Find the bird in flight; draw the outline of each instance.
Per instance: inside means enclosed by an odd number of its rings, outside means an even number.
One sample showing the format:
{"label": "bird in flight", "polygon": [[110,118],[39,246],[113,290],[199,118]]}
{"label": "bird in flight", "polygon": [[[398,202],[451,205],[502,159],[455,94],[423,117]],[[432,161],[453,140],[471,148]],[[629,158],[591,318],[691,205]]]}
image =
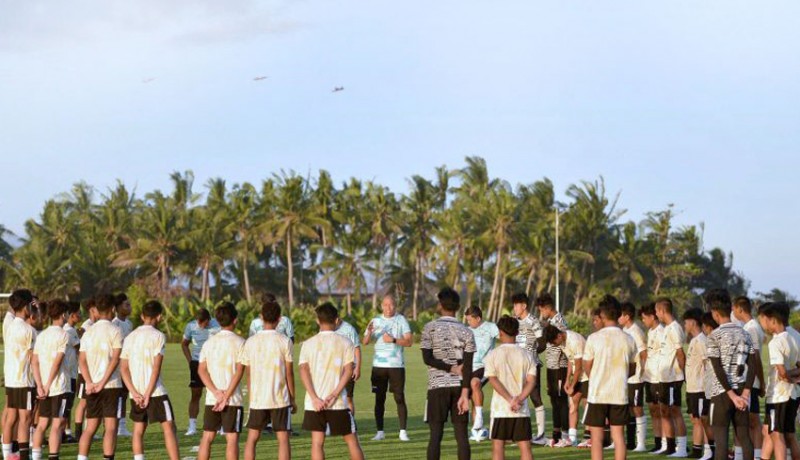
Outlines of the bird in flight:
{"label": "bird in flight", "polygon": [[151,82],[155,80],[157,78],[152,78],[152,77],[150,78],[144,78],[142,79],[142,83],[146,84]]}
{"label": "bird in flight", "polygon": [[254,78],[253,77],[253,81],[260,81],[264,80],[268,78],[268,76],[258,76]]}
{"label": "bird in flight", "polygon": [[343,85],[342,87],[334,87],[334,89],[332,91],[333,93],[343,91],[344,89]]}

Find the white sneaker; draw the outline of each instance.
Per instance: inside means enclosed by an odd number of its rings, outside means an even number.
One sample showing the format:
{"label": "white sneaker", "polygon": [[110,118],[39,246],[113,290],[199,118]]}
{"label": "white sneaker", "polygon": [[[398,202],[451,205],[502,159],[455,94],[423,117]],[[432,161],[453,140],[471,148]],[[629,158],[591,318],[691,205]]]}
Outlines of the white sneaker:
{"label": "white sneaker", "polygon": [[709,460],[713,459],[714,455],[712,451],[710,449],[706,449],[705,451],[704,449],[704,455],[699,459],[702,460]]}
{"label": "white sneaker", "polygon": [[644,445],[639,445],[632,451],[635,452],[647,452],[649,449]]}
{"label": "white sneaker", "polygon": [[371,439],[374,441],[381,441],[385,439],[385,433],[382,431],[378,431],[374,437]]}
{"label": "white sneaker", "polygon": [[532,444],[544,446],[549,445],[550,441],[551,440],[544,435],[541,435],[536,437],[532,440]]}
{"label": "white sneaker", "polygon": [[615,444],[613,442],[608,446],[603,449],[605,450],[611,450],[615,449]]}
{"label": "white sneaker", "polygon": [[591,448],[592,444],[591,439],[585,439],[577,445],[578,448],[583,449],[587,449]]}
{"label": "white sneaker", "polygon": [[196,428],[189,428],[185,434],[185,436],[193,436],[197,434],[197,432]]}
{"label": "white sneaker", "polygon": [[126,427],[119,426],[117,436],[120,437],[131,437],[132,435],[127,429]]}
{"label": "white sneaker", "polygon": [[688,452],[684,451],[677,451],[673,454],[672,454],[667,457],[676,458],[684,458],[688,457]]}
{"label": "white sneaker", "polygon": [[478,428],[480,429],[472,429],[471,431],[472,437],[471,435],[470,440],[477,442],[485,441],[488,437],[488,430],[487,430],[483,428]]}
{"label": "white sneaker", "polygon": [[408,435],[406,430],[400,430],[399,435],[399,440],[405,442],[411,441]]}
{"label": "white sneaker", "polygon": [[569,439],[565,439],[563,438],[553,445],[553,447],[558,448],[572,447],[572,443]]}

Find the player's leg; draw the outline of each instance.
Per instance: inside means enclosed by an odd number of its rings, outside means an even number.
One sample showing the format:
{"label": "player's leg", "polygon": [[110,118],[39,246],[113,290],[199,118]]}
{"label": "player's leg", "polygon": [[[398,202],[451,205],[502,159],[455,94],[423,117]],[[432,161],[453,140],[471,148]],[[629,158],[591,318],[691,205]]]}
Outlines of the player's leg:
{"label": "player's leg", "polygon": [[355,404],[354,400],[355,380],[351,379],[345,387],[347,395],[347,401],[348,407],[351,413],[355,416]]}
{"label": "player's leg", "polygon": [[[452,417],[453,428],[457,446],[457,454],[459,460],[466,460],[470,458],[470,448],[468,430],[468,411],[467,413]],[[457,415],[457,408],[452,414]]]}
{"label": "player's leg", "polygon": [[520,451],[520,460],[533,460],[532,449],[532,445],[530,441],[523,441],[516,443]]}
{"label": "player's leg", "polygon": [[311,431],[311,460],[324,460],[325,456],[324,452],[325,432],[323,431]]}
{"label": "player's leg", "polygon": [[569,398],[569,412],[568,416],[569,420],[569,430],[568,432],[569,440],[572,446],[576,446],[578,442],[577,438],[578,434],[578,425],[580,412],[581,400],[583,397],[583,387],[577,388]]}
{"label": "player's leg", "polygon": [[439,460],[441,451],[441,443],[443,439],[444,427],[444,421],[438,422],[428,421],[430,434],[427,450],[427,460]]}
{"label": "player's leg", "polygon": [[364,460],[364,455],[356,434],[352,433],[347,435],[343,436],[343,438],[348,447],[349,455],[351,460]]}
{"label": "player's leg", "polygon": [[197,460],[208,460],[210,457],[211,447],[217,433],[221,427],[222,421],[222,416],[220,412],[215,412],[212,407],[214,406],[206,405],[204,410],[203,429],[198,451]]}
{"label": "player's leg", "polygon": [[434,390],[428,390],[427,397],[425,415],[428,425],[430,433],[427,451],[427,460],[439,460],[441,452],[441,443],[443,439],[444,427],[451,407],[458,402],[451,402],[450,392],[446,389],[438,389]]}
{"label": "player's leg", "polygon": [[50,424],[50,418],[45,416],[40,416],[35,429],[33,437],[31,441],[31,450],[34,457],[41,457],[42,449],[48,428]]}
{"label": "player's leg", "polygon": [[760,389],[753,389],[750,396],[749,417],[750,434],[754,449],[754,455],[756,458],[760,458],[762,454],[761,450],[762,450],[764,441],[762,424],[760,417],[760,401],[759,399]]}
{"label": "player's leg", "polygon": [[[735,429],[736,435],[742,448],[743,455],[743,460],[754,460],[754,447],[750,437],[749,414],[747,411],[739,411],[737,410],[733,416],[733,421]],[[785,443],[784,445],[784,454],[785,452]]]}
{"label": "player's leg", "polygon": [[396,404],[400,431],[400,441],[408,441],[407,429],[408,411],[406,403],[404,390],[406,381],[405,368],[394,368],[389,370],[389,389],[392,393]]}
{"label": "player's leg", "polygon": [[[133,430],[131,442],[132,442],[132,449],[135,460],[139,460],[144,458],[144,445],[143,438],[147,427],[147,423],[143,421],[138,421],[134,420],[133,426]],[[105,451],[105,445],[104,447],[104,453]]]}
{"label": "player's leg", "polygon": [[[94,436],[98,430],[101,418],[97,417],[87,417],[86,422],[86,427],[81,436],[79,443],[79,460],[81,460],[80,457],[87,458],[89,453]],[[87,415],[92,415],[88,413],[88,406],[87,408]]]}
{"label": "player's leg", "polygon": [[19,410],[17,422],[17,440],[19,444],[19,448],[20,458],[28,458],[30,454],[30,436],[31,434],[30,429],[33,423],[34,411],[32,410]]}
{"label": "player's leg", "polygon": [[372,440],[380,440],[384,439],[384,427],[385,405],[389,383],[389,379],[388,370],[384,368],[379,368],[373,367],[371,377],[372,390],[375,395],[374,418],[375,416],[377,434]]}
{"label": "player's leg", "polygon": [[483,398],[482,387],[480,378],[473,377],[470,381],[471,393],[471,398],[473,405],[474,412],[473,421],[474,421],[472,429],[475,431],[483,428],[483,412],[482,414]]}
{"label": "player's leg", "polygon": [[[170,460],[179,460],[180,456],[179,451],[177,435],[177,428],[173,420],[169,420],[161,422],[161,425],[164,437],[165,445]],[[238,447],[236,450],[236,457],[227,456],[228,459],[238,460]],[[238,442],[238,434],[232,433],[236,436],[237,444]]]}
{"label": "player's leg", "polygon": [[105,456],[112,456],[115,454],[117,441],[117,434],[119,419],[116,415],[111,417],[104,417],[103,452]]}
{"label": "player's leg", "polygon": [[614,456],[615,460],[625,460],[626,458],[627,449],[625,441],[624,429],[624,425],[611,425],[610,428],[611,437],[615,447],[614,450]]}
{"label": "player's leg", "polygon": [[[505,460],[505,441],[501,440],[492,440],[492,460]],[[520,447],[520,448],[522,452],[522,447]],[[523,458],[525,457],[520,457]]]}
{"label": "player's leg", "polygon": [[534,436],[534,444],[543,444],[546,442],[545,435],[546,426],[545,425],[545,409],[541,394],[541,372],[542,366],[537,366],[536,384],[530,396],[531,401],[534,407],[534,414],[537,427],[537,430]]}
{"label": "player's leg", "polygon": [[202,394],[203,388],[201,387],[191,387],[190,390],[191,394],[189,406],[188,410],[189,420],[189,426],[186,435],[189,436],[196,434],[197,419],[199,412],[199,405]]}
{"label": "player's leg", "polygon": [[[249,414],[247,428],[247,438],[245,443],[244,456],[244,460],[256,460],[256,448],[261,436],[262,431],[266,425],[267,421],[265,410],[260,410],[250,409]],[[279,458],[280,456],[280,449],[281,439],[278,432],[275,432],[279,447]]]}
{"label": "player's leg", "polygon": [[[64,417],[56,417],[52,419],[52,425],[50,429],[48,451],[51,456],[59,453],[62,439],[62,431],[67,423],[68,419]],[[39,422],[41,423],[42,419],[41,416]]]}
{"label": "player's leg", "polygon": [[[278,460],[290,460],[291,458],[290,431],[276,431],[275,433],[278,445]],[[255,453],[254,455],[250,460],[255,460]],[[254,448],[252,452],[255,452]]]}
{"label": "player's leg", "polygon": [[671,404],[672,386],[668,383],[662,383],[660,386],[658,401],[661,418],[661,422],[662,438],[666,438],[667,450],[663,453],[666,455],[671,455],[675,453],[676,440],[675,439],[675,429],[671,409]]}
{"label": "player's leg", "polygon": [[669,385],[669,408],[675,435],[676,441],[675,456],[684,457],[688,455],[687,448],[687,429],[681,409],[681,393],[683,382],[676,382]]}

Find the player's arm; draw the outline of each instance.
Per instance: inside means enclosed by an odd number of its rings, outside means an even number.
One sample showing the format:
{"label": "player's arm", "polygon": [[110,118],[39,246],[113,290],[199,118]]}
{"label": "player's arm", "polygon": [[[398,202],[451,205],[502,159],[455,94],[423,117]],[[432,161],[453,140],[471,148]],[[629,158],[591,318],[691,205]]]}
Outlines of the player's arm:
{"label": "player's arm", "polygon": [[756,376],[761,384],[761,391],[765,390],[766,384],[764,373],[763,364],[761,359],[761,349],[754,349],[755,355],[757,359],[753,362],[755,363],[755,367],[754,371]]}
{"label": "player's arm", "polygon": [[120,364],[120,374],[124,384],[127,388],[134,400],[138,403],[141,399],[141,394],[138,392],[133,383],[130,371],[129,363],[129,359],[121,359]]}
{"label": "player's arm", "polygon": [[402,347],[411,347],[413,344],[413,334],[410,332],[406,332],[408,333],[403,334],[401,338],[396,338],[395,341],[396,344]]}
{"label": "player's arm", "polygon": [[112,352],[112,357],[106,370],[105,374],[101,380],[97,382],[97,386],[101,389],[103,389],[109,380],[120,364],[121,348],[115,348]]}
{"label": "player's arm", "polygon": [[591,378],[591,373],[593,365],[593,359],[585,359],[583,360],[582,361],[582,365],[583,371],[587,376]]}
{"label": "player's arm", "polygon": [[338,385],[335,388],[331,395],[326,396],[325,402],[328,407],[335,399],[339,395],[343,392],[345,388],[348,383],[352,378],[353,371],[354,367],[350,365],[343,366]]}
{"label": "player's arm", "polygon": [[645,370],[648,354],[646,348],[639,353],[640,361],[640,376],[638,377],[641,377]]}
{"label": "player's arm", "polygon": [[367,326],[363,335],[361,339],[361,344],[363,345],[367,345],[371,342],[374,330],[373,321],[370,321],[370,322]]}
{"label": "player's arm", "polygon": [[680,369],[685,369],[686,356],[684,351],[682,347],[676,350],[676,358],[678,362]]}
{"label": "player's arm", "polygon": [[[571,382],[572,387],[577,383],[581,376],[583,372],[583,358],[574,358],[573,370],[568,367],[568,373],[567,382]],[[573,380],[570,380],[570,370],[572,375]]]}
{"label": "player's arm", "polygon": [[[489,376],[488,378],[491,385],[493,389],[495,394],[500,396],[510,404],[512,404],[514,397],[509,393],[507,389],[503,384],[497,377],[493,376]],[[531,382],[533,383],[535,379],[531,378]],[[526,387],[527,385],[527,378],[526,380]]]}
{"label": "player's arm", "polygon": [[86,352],[82,351],[83,352],[79,352],[79,369],[80,373],[83,377],[86,385],[87,393],[91,393],[89,390],[90,386],[94,384],[91,374],[89,370],[86,356]]}
{"label": "player's arm", "polygon": [[356,362],[354,368],[353,376],[352,378],[357,381],[361,375],[362,355],[360,346],[356,346],[354,354],[355,354],[355,360]]}
{"label": "player's arm", "polygon": [[[55,359],[51,365],[50,374],[47,381],[43,387],[45,398],[49,393],[49,391],[53,382],[56,378],[58,374],[66,354],[62,351],[57,354]],[[38,369],[38,365],[37,367],[34,369]]]}
{"label": "player's arm", "polygon": [[43,399],[46,395],[45,389],[42,383],[38,353],[34,353],[32,357],[31,362],[32,371],[34,379],[37,389],[37,395],[39,399]]}
{"label": "player's arm", "polygon": [[201,380],[205,386],[206,390],[214,394],[217,399],[220,399],[221,390],[217,388],[212,379],[209,372],[208,373],[207,361],[201,360],[198,366],[198,374]]}
{"label": "player's arm", "polygon": [[184,356],[188,364],[192,361],[190,346],[191,343],[189,339],[187,339],[185,335],[181,343],[181,348]]}
{"label": "player's arm", "polygon": [[323,411],[326,403],[320,399],[315,390],[309,364],[304,362],[300,364],[300,376],[307,393],[312,401],[313,404],[316,411]]}
{"label": "player's arm", "polygon": [[536,379],[534,373],[526,375],[525,385],[524,385],[521,393],[517,397],[518,401],[523,401],[527,399],[533,391],[535,387],[536,383]]}
{"label": "player's arm", "polygon": [[285,362],[286,371],[286,375],[287,387],[289,393],[291,406],[292,406],[292,413],[296,413],[297,408],[296,401],[296,391],[293,364],[292,362]]}

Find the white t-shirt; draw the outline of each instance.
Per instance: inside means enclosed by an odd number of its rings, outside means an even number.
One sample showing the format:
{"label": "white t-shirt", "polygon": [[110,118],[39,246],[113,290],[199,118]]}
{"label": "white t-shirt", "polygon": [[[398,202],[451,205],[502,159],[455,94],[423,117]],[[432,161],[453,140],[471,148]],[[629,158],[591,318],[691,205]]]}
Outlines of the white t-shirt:
{"label": "white t-shirt", "polygon": [[115,326],[119,327],[123,335],[123,341],[133,330],[133,325],[129,319],[122,320],[116,317],[111,321]]}
{"label": "white t-shirt", "polygon": [[[581,334],[567,329],[566,334],[567,334],[566,339],[562,346],[563,351],[569,361],[573,366],[574,371],[575,359],[583,359],[583,356],[586,340]],[[577,381],[584,382],[588,380],[588,376],[586,375],[585,370],[583,370]]]}
{"label": "white t-shirt", "polygon": [[91,319],[87,319],[81,326],[80,328],[84,330],[84,332],[88,331],[95,323],[95,321]]}
{"label": "white t-shirt", "polygon": [[292,342],[288,337],[274,330],[262,330],[247,339],[239,356],[239,363],[248,367],[249,377],[249,407],[256,410],[277,409],[287,407],[291,404],[287,381],[287,363],[293,363],[292,350]]}
{"label": "white t-shirt", "polygon": [[[750,335],[752,344],[758,359],[761,359],[761,354],[762,346],[766,340],[766,335],[756,319],[751,319],[741,327]],[[757,374],[753,384],[753,389],[760,389],[762,386]]]}
{"label": "white t-shirt", "polygon": [[[223,329],[208,339],[202,347],[199,357],[199,363],[206,363],[208,373],[217,388],[224,391],[228,388],[235,375],[239,358],[245,343],[244,339],[231,331]],[[228,401],[228,406],[241,407],[243,402],[240,386],[238,385]],[[214,406],[217,402],[215,395],[210,391],[206,391],[206,406]],[[255,391],[259,391],[256,387]]]}
{"label": "white t-shirt", "polygon": [[11,308],[9,308],[6,313],[3,320],[3,336],[4,340],[7,335],[7,331],[11,324],[15,318],[15,314]]}
{"label": "white t-shirt", "polygon": [[662,336],[664,332],[664,327],[659,323],[656,327],[648,330],[647,335],[647,359],[642,380],[645,382],[654,383],[660,383],[659,360],[660,362],[660,349],[662,345]]}
{"label": "white t-shirt", "polygon": [[[350,340],[332,331],[322,331],[303,343],[299,359],[299,365],[308,364],[314,388],[318,397],[323,399],[329,397],[340,383],[343,370],[354,363],[354,346]],[[342,410],[347,409],[346,397],[346,390],[343,390],[337,397],[334,403],[327,409],[332,410]],[[315,411],[310,395],[306,392],[305,401],[305,411]]]}
{"label": "white t-shirt", "polygon": [[628,391],[627,391],[629,367],[634,362],[636,354],[636,345],[632,337],[624,332],[618,327],[612,326],[603,328],[588,337],[584,351],[584,361],[592,363],[587,400],[591,404],[628,405]]}
{"label": "white t-shirt", "polygon": [[704,393],[704,371],[706,355],[706,347],[707,337],[701,332],[690,341],[686,358],[686,393]]}
{"label": "white t-shirt", "polygon": [[[86,332],[81,339],[80,352],[85,353],[88,368],[91,378],[91,382],[97,383],[103,378],[111,362],[115,350],[122,350],[122,334],[119,328],[115,326],[108,320],[103,319],[94,323]],[[123,384],[119,372],[119,365],[113,372],[104,389],[116,389],[123,388]]]}
{"label": "white t-shirt", "polygon": [[36,339],[36,330],[20,317],[14,317],[5,331],[4,344],[4,375],[6,388],[31,388],[35,386],[31,366],[31,357]]}
{"label": "white t-shirt", "polygon": [[643,330],[635,321],[629,328],[623,328],[623,331],[630,335],[633,338],[636,345],[637,351],[635,359],[636,367],[635,374],[628,379],[628,383],[633,384],[640,384],[643,380],[643,372],[641,360],[641,353],[647,351],[647,339]]}
{"label": "white t-shirt", "polygon": [[[132,382],[137,392],[143,395],[152,380],[154,362],[157,356],[165,356],[166,336],[152,325],[142,325],[132,332],[124,341],[121,358],[128,361]],[[159,372],[155,388],[151,397],[159,397],[168,394],[162,382],[163,372]]]}
{"label": "white t-shirt", "polygon": [[66,353],[69,343],[69,337],[62,327],[51,325],[40,334],[38,335],[34,349],[34,354],[38,357],[39,363],[39,369],[42,385],[46,384],[56,360],[60,354],[65,354],[60,365],[55,378],[52,382],[49,391],[49,396],[57,396],[70,392],[71,388],[68,372],[68,364],[66,361]]}
{"label": "white t-shirt", "polygon": [[659,382],[664,383],[680,382],[684,380],[684,372],[679,363],[677,357],[677,351],[683,349],[683,345],[685,341],[685,333],[683,329],[677,321],[673,320],[669,325],[664,326],[664,331],[662,337],[662,344],[660,349],[659,370]]}
{"label": "white t-shirt", "polygon": [[799,396],[798,386],[792,383],[780,380],[776,366],[782,365],[786,368],[787,373],[797,367],[797,362],[800,361],[800,345],[791,337],[787,331],[783,331],[782,333],[774,335],[772,339],[768,344],[770,369],[765,396],[766,404],[775,404],[784,403]]}
{"label": "white t-shirt", "polygon": [[68,375],[70,379],[77,379],[79,371],[78,358],[78,348],[80,344],[80,339],[77,330],[72,326],[67,323],[65,323],[63,327],[64,331],[68,334],[69,338],[68,346],[65,355],[65,360],[67,363]]}
{"label": "white t-shirt", "polygon": [[[488,353],[484,358],[485,372],[486,377],[496,377],[504,386],[511,396],[515,396],[521,394],[525,385],[527,376],[536,376],[537,368],[530,354],[525,349],[513,344],[501,344]],[[491,419],[508,418],[526,418],[530,416],[528,401],[526,397],[519,411],[514,413],[505,399],[495,393],[492,397],[491,406]]]}

